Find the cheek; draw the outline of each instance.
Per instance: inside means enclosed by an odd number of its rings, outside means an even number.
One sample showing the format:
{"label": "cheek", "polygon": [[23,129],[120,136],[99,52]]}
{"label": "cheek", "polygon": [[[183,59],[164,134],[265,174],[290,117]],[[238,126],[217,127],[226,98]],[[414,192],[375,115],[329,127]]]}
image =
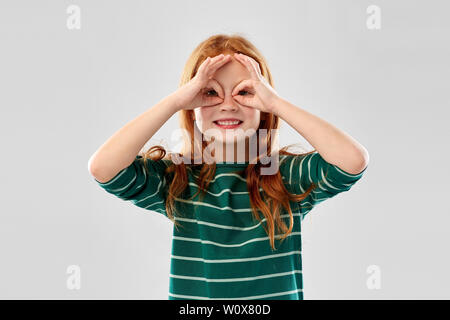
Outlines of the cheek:
{"label": "cheek", "polygon": [[210,111],[208,111],[208,108],[204,108],[200,107],[201,108],[195,108],[194,110],[194,114],[195,118],[194,121],[196,125],[201,132],[203,132],[209,128],[211,127],[210,121],[212,120]]}
{"label": "cheek", "polygon": [[194,111],[196,119],[204,121],[208,121],[211,120],[211,111],[208,110],[208,108],[204,108],[200,107],[201,108],[195,108]]}
{"label": "cheek", "polygon": [[259,110],[255,110],[254,112],[250,112],[250,113],[246,115],[246,117],[249,121],[249,127],[251,127],[255,129],[257,129],[259,125],[260,121],[260,114]]}
{"label": "cheek", "polygon": [[200,107],[201,108],[195,108],[194,110],[195,120],[198,121],[208,121],[209,117],[208,112],[204,109]]}

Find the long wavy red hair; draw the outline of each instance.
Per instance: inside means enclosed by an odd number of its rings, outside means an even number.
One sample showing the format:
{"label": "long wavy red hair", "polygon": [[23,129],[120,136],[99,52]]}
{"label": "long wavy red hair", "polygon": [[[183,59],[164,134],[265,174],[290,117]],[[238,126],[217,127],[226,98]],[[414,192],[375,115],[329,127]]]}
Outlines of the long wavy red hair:
{"label": "long wavy red hair", "polygon": [[[289,193],[283,182],[279,171],[272,175],[260,175],[260,168],[266,166],[260,163],[258,155],[256,163],[251,163],[244,169],[245,173],[253,217],[257,220],[262,221],[259,212],[263,213],[267,225],[262,224],[270,239],[270,246],[274,250],[275,231],[283,231],[282,241],[293,231],[293,216],[289,201],[299,202],[306,198],[309,193],[316,187],[314,183],[302,194]],[[141,153],[144,165],[147,159],[158,160],[164,159],[172,161],[172,155],[192,160],[187,163],[182,161],[178,164],[172,163],[166,170],[166,175],[169,186],[166,201],[166,210],[168,218],[173,221],[177,228],[180,224],[175,218],[182,216],[176,209],[175,202],[182,194],[188,185],[187,171],[194,166],[201,167],[197,183],[199,190],[188,199],[191,200],[201,192],[200,198],[205,196],[210,181],[214,178],[216,169],[215,163],[194,164],[193,154],[201,154],[208,145],[207,141],[195,141],[194,129],[193,110],[179,110],[180,126],[183,130],[184,145],[180,153],[167,153],[163,146],[157,145],[150,147],[148,151]],[[274,87],[273,80],[265,59],[255,46],[249,40],[238,34],[232,35],[218,34],[209,37],[198,45],[188,58],[181,76],[179,87],[183,86],[193,78],[202,62],[208,57],[213,57],[222,53],[242,53],[251,57],[259,63],[262,75],[266,78],[269,84]],[[266,129],[265,141],[257,140],[267,146],[267,156],[273,155],[272,144],[272,132],[279,129],[280,118],[271,113],[261,112],[261,118],[259,127],[256,132],[262,129]],[[304,155],[315,152],[315,150],[306,153],[298,154],[287,151],[291,145],[277,150],[279,155]],[[288,228],[280,216],[282,206],[289,213],[290,223]],[[263,189],[264,200],[259,191],[260,187]],[[195,148],[199,149],[201,153],[194,153]]]}

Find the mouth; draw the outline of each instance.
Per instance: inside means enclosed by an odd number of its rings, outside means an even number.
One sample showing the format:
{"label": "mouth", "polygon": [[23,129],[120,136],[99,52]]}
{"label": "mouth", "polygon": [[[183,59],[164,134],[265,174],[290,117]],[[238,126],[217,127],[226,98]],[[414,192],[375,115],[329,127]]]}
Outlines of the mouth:
{"label": "mouth", "polygon": [[218,121],[213,121],[213,122],[216,126],[221,128],[224,129],[232,129],[237,128],[244,122],[240,120],[230,120],[224,121],[216,120]]}

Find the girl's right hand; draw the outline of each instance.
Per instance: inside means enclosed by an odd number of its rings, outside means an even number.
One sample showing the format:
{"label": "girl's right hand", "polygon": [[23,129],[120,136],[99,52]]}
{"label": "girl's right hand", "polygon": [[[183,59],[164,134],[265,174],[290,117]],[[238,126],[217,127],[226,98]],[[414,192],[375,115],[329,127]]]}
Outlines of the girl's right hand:
{"label": "girl's right hand", "polygon": [[[186,110],[191,110],[199,107],[208,106],[212,106],[221,103],[223,99],[223,94],[220,86],[216,80],[211,79],[216,71],[225,64],[231,60],[231,56],[221,54],[211,58],[209,57],[203,61],[194,77],[187,83],[178,89],[175,93],[175,99],[179,110],[183,109]],[[208,95],[210,90],[215,90],[218,94],[218,96]]]}

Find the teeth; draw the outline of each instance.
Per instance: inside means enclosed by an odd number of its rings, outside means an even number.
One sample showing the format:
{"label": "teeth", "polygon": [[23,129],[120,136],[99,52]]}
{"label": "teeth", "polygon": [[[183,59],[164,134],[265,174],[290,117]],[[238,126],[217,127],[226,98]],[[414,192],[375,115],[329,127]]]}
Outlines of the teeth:
{"label": "teeth", "polygon": [[240,121],[215,121],[220,125],[236,125],[240,123]]}

